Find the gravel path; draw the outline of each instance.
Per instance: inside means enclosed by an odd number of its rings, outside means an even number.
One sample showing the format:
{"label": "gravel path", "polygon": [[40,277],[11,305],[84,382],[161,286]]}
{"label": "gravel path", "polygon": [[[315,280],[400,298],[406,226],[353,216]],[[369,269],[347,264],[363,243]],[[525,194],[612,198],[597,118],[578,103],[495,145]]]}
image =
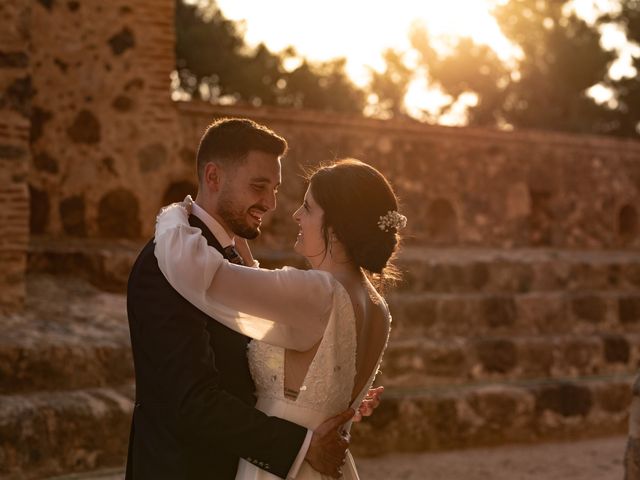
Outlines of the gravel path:
{"label": "gravel path", "polygon": [[[622,480],[623,474],[622,461],[626,437],[621,436],[608,438],[567,443],[552,443],[537,445],[522,445],[420,454],[393,454],[375,458],[366,458],[356,459],[361,480],[568,480]],[[54,480],[121,480],[123,476],[122,472],[112,470],[93,474],[63,477],[58,477]]]}
{"label": "gravel path", "polygon": [[591,480],[622,480],[623,476],[622,460],[627,437],[613,437],[603,439],[591,440],[569,443],[553,443],[537,445],[524,445],[422,454],[394,454],[376,458],[356,460],[362,480],[492,480],[566,480],[570,479]]}

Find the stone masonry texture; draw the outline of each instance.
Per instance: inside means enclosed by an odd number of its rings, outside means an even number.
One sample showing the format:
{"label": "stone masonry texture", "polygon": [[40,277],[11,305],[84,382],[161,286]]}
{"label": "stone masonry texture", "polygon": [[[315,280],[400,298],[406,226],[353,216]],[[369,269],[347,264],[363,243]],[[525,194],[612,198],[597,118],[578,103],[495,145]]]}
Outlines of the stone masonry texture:
{"label": "stone masonry texture", "polygon": [[32,1],[18,0],[14,2],[3,2],[0,6],[0,16],[4,25],[0,32],[0,311],[13,310],[22,306],[25,295],[25,283],[26,257],[29,227],[29,197],[27,183],[27,175],[30,158],[29,137],[30,121],[31,63],[28,45],[30,32],[27,23]]}

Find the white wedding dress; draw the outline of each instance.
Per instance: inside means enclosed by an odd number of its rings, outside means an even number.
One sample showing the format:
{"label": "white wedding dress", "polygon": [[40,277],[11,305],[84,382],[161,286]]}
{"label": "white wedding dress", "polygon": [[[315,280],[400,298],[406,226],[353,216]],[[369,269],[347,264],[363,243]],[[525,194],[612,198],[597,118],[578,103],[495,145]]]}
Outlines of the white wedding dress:
{"label": "white wedding dress", "polygon": [[[249,345],[248,354],[250,369],[256,386],[257,408],[268,415],[282,418],[313,430],[326,420],[352,407],[357,410],[373,382],[388,341],[388,331],[377,361],[364,386],[352,401],[356,372],[356,321],[350,295],[330,273],[286,267],[278,270],[264,270],[233,265],[224,260],[218,251],[208,246],[199,229],[189,226],[187,210],[174,206],[162,211],[156,226],[155,251],[160,269],[174,288],[195,306],[227,326],[254,339]],[[319,346],[307,372],[296,400],[285,397],[285,348],[306,352],[319,342]],[[279,478],[241,458],[236,480],[274,480]],[[295,480],[330,479],[312,468],[307,462],[303,462]],[[352,456],[349,452],[343,471],[344,480],[359,479]],[[387,319],[391,321],[386,303],[382,303]]]}
{"label": "white wedding dress", "polygon": [[[336,307],[331,316],[320,345],[307,373],[297,398],[295,401],[284,396],[285,349],[253,340],[249,346],[249,360],[252,376],[256,385],[257,404],[256,408],[271,416],[276,416],[288,420],[312,430],[316,429],[323,421],[344,411],[350,406],[356,410],[362,401],[373,381],[380,364],[383,352],[381,352],[376,366],[364,388],[358,394],[354,401],[350,403],[356,372],[356,334],[354,313],[349,295],[338,283]],[[279,478],[257,467],[251,463],[241,459],[236,480],[263,480]],[[330,479],[311,468],[310,464],[304,462],[296,478],[300,480],[323,479]],[[359,479],[351,453],[347,452],[347,461],[343,469],[343,479]]]}

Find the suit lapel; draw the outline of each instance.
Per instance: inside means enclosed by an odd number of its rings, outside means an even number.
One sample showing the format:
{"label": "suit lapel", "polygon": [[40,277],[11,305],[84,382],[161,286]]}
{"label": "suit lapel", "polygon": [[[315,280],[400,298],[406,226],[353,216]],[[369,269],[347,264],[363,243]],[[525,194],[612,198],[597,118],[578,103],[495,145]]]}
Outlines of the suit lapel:
{"label": "suit lapel", "polygon": [[194,227],[198,228],[202,231],[202,235],[204,236],[207,241],[208,245],[211,246],[220,252],[224,256],[223,248],[216,238],[203,221],[199,219],[196,215],[191,214],[189,217],[189,224]]}

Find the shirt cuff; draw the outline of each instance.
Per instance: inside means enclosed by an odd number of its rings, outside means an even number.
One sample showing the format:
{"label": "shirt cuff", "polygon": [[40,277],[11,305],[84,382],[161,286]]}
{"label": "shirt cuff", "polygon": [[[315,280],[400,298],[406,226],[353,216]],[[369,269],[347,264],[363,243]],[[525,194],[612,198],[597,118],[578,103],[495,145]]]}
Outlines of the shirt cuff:
{"label": "shirt cuff", "polygon": [[309,429],[297,457],[291,467],[287,476],[287,480],[293,480],[297,475],[304,461],[309,448],[311,439],[313,435],[313,431]]}

